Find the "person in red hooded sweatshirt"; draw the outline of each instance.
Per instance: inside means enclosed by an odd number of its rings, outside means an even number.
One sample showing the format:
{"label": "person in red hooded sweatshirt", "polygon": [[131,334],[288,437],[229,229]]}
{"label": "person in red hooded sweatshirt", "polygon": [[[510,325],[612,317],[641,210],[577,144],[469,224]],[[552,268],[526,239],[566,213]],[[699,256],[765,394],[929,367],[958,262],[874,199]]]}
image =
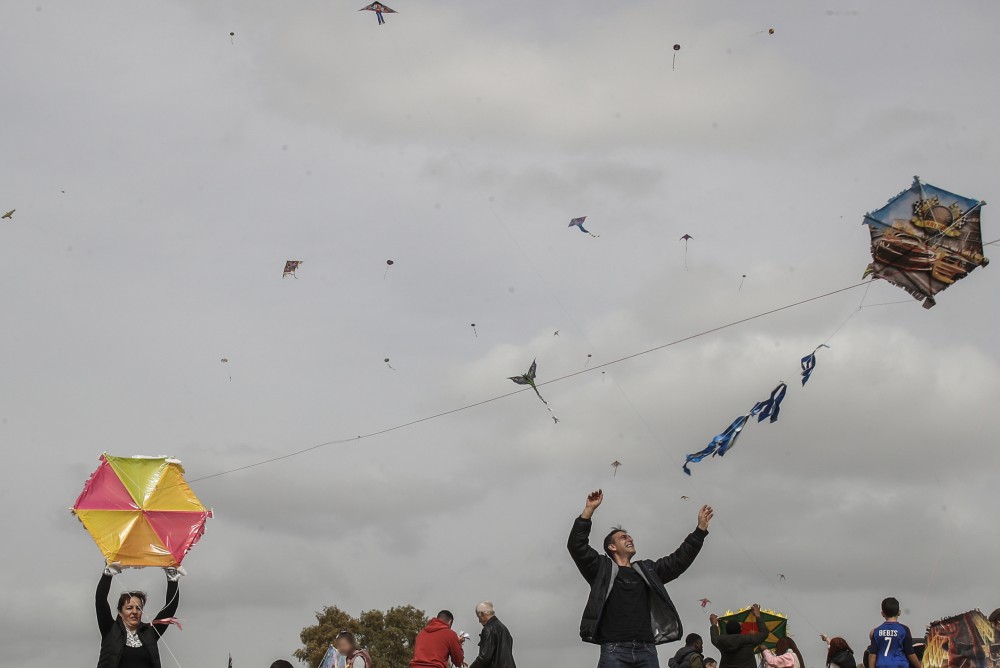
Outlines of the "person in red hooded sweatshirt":
{"label": "person in red hooded sweatshirt", "polygon": [[410,668],[446,668],[448,659],[456,666],[465,666],[464,654],[458,636],[452,629],[454,618],[453,613],[443,609],[416,637],[414,645],[414,657],[410,664]]}

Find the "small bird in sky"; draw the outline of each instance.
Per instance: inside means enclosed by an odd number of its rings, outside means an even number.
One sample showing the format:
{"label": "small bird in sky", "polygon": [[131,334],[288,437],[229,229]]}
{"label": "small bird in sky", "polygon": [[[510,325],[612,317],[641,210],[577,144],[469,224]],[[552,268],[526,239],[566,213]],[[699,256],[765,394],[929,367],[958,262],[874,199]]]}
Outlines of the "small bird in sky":
{"label": "small bird in sky", "polygon": [[12,219],[16,209],[12,209],[4,213],[1,217],[0,215],[0,219]]}

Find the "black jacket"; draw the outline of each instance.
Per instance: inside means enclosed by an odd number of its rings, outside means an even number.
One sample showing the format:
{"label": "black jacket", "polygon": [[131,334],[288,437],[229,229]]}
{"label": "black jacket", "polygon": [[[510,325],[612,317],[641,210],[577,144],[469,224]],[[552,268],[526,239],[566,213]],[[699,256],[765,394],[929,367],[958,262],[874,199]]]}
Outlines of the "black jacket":
{"label": "black jacket", "polygon": [[686,645],[680,648],[668,662],[668,668],[704,668],[704,658],[696,648]]}
{"label": "black jacket", "polygon": [[[103,575],[97,587],[95,600],[98,625],[102,636],[101,648],[97,668],[118,668],[124,650],[126,633],[124,624],[120,618],[113,615],[107,598],[111,588],[112,576]],[[157,642],[169,625],[140,623],[137,632],[143,646],[150,653],[150,667],[161,668]],[[169,581],[167,588],[167,606],[153,619],[162,619],[172,617],[176,612],[179,601],[178,585],[177,581]]]}
{"label": "black jacket", "polygon": [[856,668],[857,666],[853,652],[849,650],[842,650],[832,657],[828,665],[834,668]]}
{"label": "black jacket", "polygon": [[495,616],[484,625],[480,635],[478,656],[469,668],[516,668],[512,653],[513,640],[509,631],[503,623]]}
{"label": "black jacket", "polygon": [[[697,529],[690,533],[678,549],[672,554],[656,561],[646,560],[633,562],[632,567],[646,582],[650,588],[651,625],[655,644],[673,642],[682,638],[683,630],[681,620],[663,585],[677,578],[690,567],[702,547],[704,539],[708,532]],[[606,600],[611,590],[619,569],[618,565],[606,555],[599,553],[589,545],[589,537],[592,521],[577,516],[568,540],[568,549],[580,573],[592,588],[581,620],[580,635],[585,642],[595,643],[599,642],[595,637]]]}
{"label": "black jacket", "polygon": [[769,632],[765,629],[755,634],[720,635],[719,627],[716,625],[711,627],[711,643],[720,650],[719,668],[756,668],[757,663],[754,649],[767,638]]}

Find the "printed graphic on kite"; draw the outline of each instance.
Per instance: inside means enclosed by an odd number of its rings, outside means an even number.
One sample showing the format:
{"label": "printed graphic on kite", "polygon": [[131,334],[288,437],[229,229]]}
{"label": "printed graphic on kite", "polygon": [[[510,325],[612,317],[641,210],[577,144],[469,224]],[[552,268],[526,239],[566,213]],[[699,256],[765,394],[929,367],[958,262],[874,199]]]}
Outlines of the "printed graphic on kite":
{"label": "printed graphic on kite", "polygon": [[595,238],[599,236],[592,233],[585,229],[584,224],[586,220],[587,216],[581,216],[583,217],[572,218],[568,226],[569,227],[577,227],[582,233],[586,233]]}
{"label": "printed graphic on kite", "polygon": [[285,263],[283,271],[282,278],[284,278],[290,275],[294,278],[297,278],[296,273],[297,270],[303,261],[299,260],[289,260]]}
{"label": "printed graphic on kite", "polygon": [[179,567],[186,555],[204,533],[206,523],[213,513],[202,505],[183,477],[183,469],[178,460],[164,457],[116,457],[105,454],[100,457],[100,465],[86,483],[72,510],[93,538],[109,564],[116,562],[126,567]]}
{"label": "printed graphic on kite", "polygon": [[719,617],[719,631],[724,636],[727,622],[734,620],[740,623],[741,628],[740,635],[744,635],[757,633],[761,630],[760,623],[767,629],[768,635],[760,647],[766,647],[773,650],[779,639],[787,636],[787,626],[788,620],[786,616],[771,610],[761,610],[760,619],[751,619],[752,612],[750,606],[735,612],[730,611]]}
{"label": "printed graphic on kite", "polygon": [[386,22],[383,17],[383,13],[399,13],[380,2],[374,2],[362,8],[358,11],[371,11],[376,14],[378,25],[382,25]]}
{"label": "printed graphic on kite", "polygon": [[864,223],[870,227],[872,262],[865,271],[865,276],[883,279],[903,289],[917,299],[922,299],[925,309],[935,306],[935,295],[966,276],[978,266],[986,266],[989,260],[984,257],[980,219],[981,209],[985,202],[961,196],[923,182],[915,176],[913,185],[889,201],[886,206],[865,215]]}
{"label": "printed graphic on kite", "polygon": [[991,624],[986,616],[977,609],[963,614],[937,621],[929,625],[922,663],[925,668],[1000,668],[1000,628]]}

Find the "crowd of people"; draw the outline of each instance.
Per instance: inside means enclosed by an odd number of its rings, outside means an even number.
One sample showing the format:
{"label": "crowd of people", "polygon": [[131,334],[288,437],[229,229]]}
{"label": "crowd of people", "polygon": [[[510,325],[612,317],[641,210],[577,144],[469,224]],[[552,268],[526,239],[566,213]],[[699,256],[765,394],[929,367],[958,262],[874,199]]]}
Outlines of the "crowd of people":
{"label": "crowd of people", "polygon": [[[664,586],[679,577],[691,566],[703,547],[715,511],[707,505],[699,509],[696,526],[673,553],[657,560],[636,560],[635,540],[624,528],[616,527],[603,537],[603,554],[590,545],[593,516],[604,499],[601,489],[589,494],[582,512],[574,521],[567,545],[571,557],[590,589],[580,624],[581,640],[600,646],[598,668],[660,668],[656,646],[681,640],[683,633],[680,617]],[[179,579],[185,574],[182,568],[167,568],[166,606],[149,623],[142,620],[147,597],[144,592],[128,591],[119,595],[116,617],[107,602],[113,576],[122,570],[112,563],[106,567],[96,590],[96,611],[101,640],[98,668],[162,668],[157,643],[174,619],[179,601]],[[710,615],[710,642],[720,652],[718,661],[704,655],[703,637],[693,632],[684,637],[684,644],[668,662],[668,668],[758,668],[758,653],[765,668],[807,668],[795,641],[789,637],[778,638],[773,650],[761,647],[769,633],[758,621],[761,612],[759,604],[750,608],[747,633],[741,623],[731,620],[721,627],[719,616]],[[463,645],[465,640],[453,630],[454,614],[443,609],[416,635],[410,668],[515,668],[512,634],[496,615],[492,601],[481,601],[474,610],[482,627],[477,657],[468,665]],[[899,620],[900,606],[898,600],[889,596],[881,604],[882,623],[871,632],[860,668],[922,668],[922,645]],[[378,668],[351,632],[343,631],[334,642],[343,668]],[[844,637],[820,637],[827,645],[826,668],[859,668],[854,652]],[[1000,628],[1000,608],[989,615],[989,621]],[[291,668],[291,663],[279,659],[270,668]]]}

